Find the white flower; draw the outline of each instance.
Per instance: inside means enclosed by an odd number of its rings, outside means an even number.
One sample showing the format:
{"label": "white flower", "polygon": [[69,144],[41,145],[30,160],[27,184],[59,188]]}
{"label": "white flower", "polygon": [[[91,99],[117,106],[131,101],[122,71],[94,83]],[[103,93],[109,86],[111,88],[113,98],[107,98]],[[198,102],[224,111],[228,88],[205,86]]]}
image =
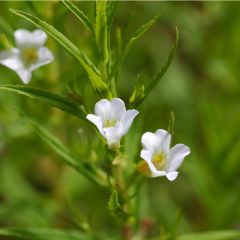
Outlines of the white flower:
{"label": "white flower", "polygon": [[[143,148],[141,152],[141,156],[146,162],[151,172],[151,177],[165,176],[171,181],[175,180],[178,174],[177,170],[182,163],[185,157],[190,154],[190,148],[183,144],[178,144],[170,149],[171,134],[161,128],[154,133],[148,132],[144,133],[141,140]],[[141,168],[143,169],[143,165]]]}
{"label": "white flower", "polygon": [[19,29],[14,32],[14,36],[17,48],[11,48],[0,52],[0,63],[16,72],[25,84],[29,83],[31,79],[32,71],[38,68],[43,65],[50,63],[53,59],[53,55],[48,48],[43,46],[47,39],[46,33],[39,29],[32,32],[23,29]]}
{"label": "white flower", "polygon": [[115,98],[110,101],[106,99],[101,100],[96,103],[94,111],[95,114],[88,114],[86,118],[94,124],[95,124],[101,134],[107,141],[109,148],[118,148],[120,144],[121,137],[126,134],[130,127],[134,119],[139,112],[135,109],[126,111],[125,104],[120,98]]}

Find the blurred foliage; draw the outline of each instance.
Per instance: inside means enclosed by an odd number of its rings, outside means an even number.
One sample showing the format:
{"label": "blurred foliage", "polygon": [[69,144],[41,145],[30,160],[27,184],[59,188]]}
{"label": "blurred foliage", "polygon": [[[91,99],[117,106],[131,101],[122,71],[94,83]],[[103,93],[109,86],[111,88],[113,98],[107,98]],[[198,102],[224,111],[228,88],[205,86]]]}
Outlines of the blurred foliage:
{"label": "blurred foliage", "polygon": [[[182,142],[191,147],[192,154],[184,162],[177,180],[169,183],[165,178],[146,180],[135,198],[138,219],[137,228],[147,228],[150,237],[165,233],[180,234],[187,232],[240,228],[240,180],[239,176],[240,162],[240,81],[240,44],[240,2],[120,2],[112,28],[111,38],[115,48],[114,54],[118,55],[118,47],[126,43],[134,30],[153,16],[159,13],[160,19],[132,48],[125,60],[118,77],[117,87],[121,98],[127,101],[130,97],[136,82],[146,83],[160,68],[167,57],[175,38],[175,27],[178,27],[180,38],[176,56],[167,73],[142,106],[140,116],[124,139],[126,152],[129,154],[130,164],[140,160],[140,136],[145,131],[154,131],[159,128],[167,129],[170,112],[173,111],[175,116],[174,142]],[[75,154],[91,161],[101,161],[104,166],[106,152],[105,148],[92,129],[83,121],[42,103],[36,102],[14,94],[0,91],[0,227],[55,227],[78,230],[84,232],[98,232],[114,238],[121,231],[108,213],[107,208],[109,193],[86,180],[60,161],[60,157],[51,150],[16,114],[16,110],[35,119],[48,128],[66,144]],[[10,44],[14,46],[13,35],[14,30],[19,28],[34,29],[33,25],[10,12],[10,8],[23,10],[41,18],[53,25],[76,44],[85,54],[95,62],[97,58],[97,49],[91,35],[62,2],[10,1],[0,3],[0,50],[6,48],[6,38]],[[85,102],[90,113],[98,98],[92,90],[85,73],[76,61],[64,52],[61,46],[49,37],[47,46],[54,52],[55,60],[52,64],[45,66],[34,72],[30,85],[42,88],[55,93],[60,93],[71,99]],[[19,84],[20,80],[14,72],[0,65],[1,84]],[[74,2],[94,23],[94,2]]]}

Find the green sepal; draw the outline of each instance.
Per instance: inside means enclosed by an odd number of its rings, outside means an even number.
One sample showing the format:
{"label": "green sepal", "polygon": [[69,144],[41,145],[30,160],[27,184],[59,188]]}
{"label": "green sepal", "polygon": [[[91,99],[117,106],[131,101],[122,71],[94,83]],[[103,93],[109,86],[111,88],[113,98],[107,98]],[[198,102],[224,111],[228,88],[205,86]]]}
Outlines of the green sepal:
{"label": "green sepal", "polygon": [[118,195],[118,193],[115,189],[112,193],[108,202],[108,209],[111,215],[117,220],[121,222],[124,222],[128,220],[129,218],[129,214],[125,212],[119,202]]}

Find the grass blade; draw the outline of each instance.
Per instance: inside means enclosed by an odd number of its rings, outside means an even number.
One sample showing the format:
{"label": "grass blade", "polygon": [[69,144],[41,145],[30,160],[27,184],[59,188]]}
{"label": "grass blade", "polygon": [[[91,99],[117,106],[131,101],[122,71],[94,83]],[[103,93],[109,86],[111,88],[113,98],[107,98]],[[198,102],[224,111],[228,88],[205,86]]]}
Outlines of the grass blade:
{"label": "grass blade", "polygon": [[23,95],[31,99],[37,100],[49,104],[49,105],[60,109],[75,116],[84,120],[86,119],[86,115],[82,108],[74,102],[70,101],[64,97],[41,89],[30,87],[19,85],[0,85],[0,90],[3,90],[16,93],[22,95]]}

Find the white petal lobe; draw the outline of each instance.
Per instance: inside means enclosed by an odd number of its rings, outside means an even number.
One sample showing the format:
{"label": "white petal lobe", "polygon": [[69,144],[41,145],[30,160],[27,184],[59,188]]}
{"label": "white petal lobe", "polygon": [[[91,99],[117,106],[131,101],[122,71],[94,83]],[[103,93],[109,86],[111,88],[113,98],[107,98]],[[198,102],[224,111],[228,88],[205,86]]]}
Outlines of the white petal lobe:
{"label": "white petal lobe", "polygon": [[177,144],[172,148],[170,149],[169,156],[169,162],[168,171],[173,171],[177,170],[182,163],[185,157],[190,154],[190,148],[183,144]]}
{"label": "white petal lobe", "polygon": [[12,49],[5,50],[1,52],[0,53],[0,63],[5,66],[15,71],[19,70],[23,68],[23,64],[20,59],[19,54],[19,50],[15,48],[10,48]]}
{"label": "white petal lobe", "polygon": [[131,126],[134,119],[138,114],[139,112],[137,110],[133,109],[134,110],[129,110],[124,113],[123,114],[121,120],[120,118],[121,130],[121,136],[125,135],[128,131]]}
{"label": "white petal lobe", "polygon": [[24,84],[28,84],[30,82],[32,74],[30,70],[28,69],[24,69],[24,68],[15,72],[17,73]]}
{"label": "white petal lobe", "polygon": [[102,119],[99,117],[93,114],[89,114],[85,117],[90,121],[96,126],[103,137],[106,137],[105,133],[103,131],[103,126]]}
{"label": "white petal lobe", "polygon": [[170,172],[166,173],[166,176],[168,180],[173,181],[177,178],[178,174],[178,172],[176,171],[172,171],[174,172]]}
{"label": "white petal lobe", "polygon": [[38,61],[33,65],[33,69],[36,69],[53,61],[54,59],[54,57],[51,51],[46,47],[41,47],[38,51]]}

